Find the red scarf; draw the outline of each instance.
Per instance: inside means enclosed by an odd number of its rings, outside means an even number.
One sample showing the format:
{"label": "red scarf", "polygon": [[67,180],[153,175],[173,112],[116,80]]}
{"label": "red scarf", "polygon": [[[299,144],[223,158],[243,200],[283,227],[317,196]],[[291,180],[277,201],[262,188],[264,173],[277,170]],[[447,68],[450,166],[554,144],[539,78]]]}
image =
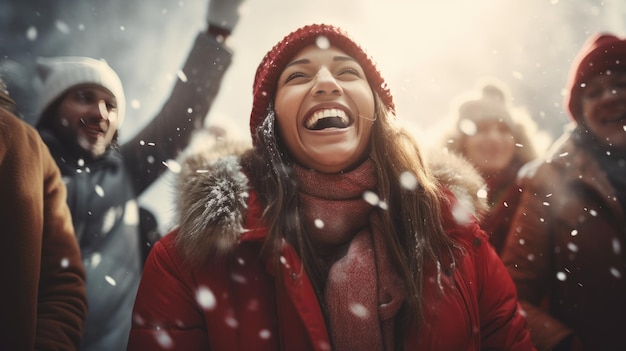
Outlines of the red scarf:
{"label": "red scarf", "polygon": [[309,237],[314,246],[337,252],[328,257],[330,266],[323,298],[327,309],[331,339],[333,350],[341,351],[350,350],[394,350],[394,319],[406,297],[402,281],[392,266],[382,236],[391,234],[383,232],[375,207],[364,200],[364,193],[375,189],[376,179],[372,162],[368,160],[357,168],[347,173],[333,174],[323,174],[297,167],[296,172],[300,182],[300,199],[301,213]]}

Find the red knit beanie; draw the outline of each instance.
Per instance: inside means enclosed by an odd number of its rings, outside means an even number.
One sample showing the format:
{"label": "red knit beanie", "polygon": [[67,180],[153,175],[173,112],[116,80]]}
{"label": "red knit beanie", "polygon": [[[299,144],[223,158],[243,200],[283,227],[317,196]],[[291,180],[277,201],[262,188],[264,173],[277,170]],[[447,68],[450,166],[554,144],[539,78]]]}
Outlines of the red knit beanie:
{"label": "red knit beanie", "polygon": [[610,34],[603,33],[592,36],[588,38],[575,58],[570,70],[567,89],[569,93],[565,98],[565,104],[568,108],[570,113],[570,117],[576,121],[580,121],[582,117],[581,112],[581,95],[585,84],[594,76],[604,74],[608,71],[615,70],[626,70],[626,41]]}
{"label": "red knit beanie", "polygon": [[330,25],[320,24],[314,24],[300,28],[288,35],[279,42],[267,53],[258,67],[255,76],[253,87],[253,105],[250,120],[250,127],[253,143],[256,144],[256,130],[262,123],[267,114],[267,109],[275,95],[278,79],[284,68],[299,51],[308,45],[318,43],[318,38],[327,38],[330,44],[342,50],[357,61],[362,67],[370,85],[380,97],[385,105],[391,110],[395,109],[392,96],[387,85],[377,69],[374,62],[362,48],[356,43],[341,29]]}

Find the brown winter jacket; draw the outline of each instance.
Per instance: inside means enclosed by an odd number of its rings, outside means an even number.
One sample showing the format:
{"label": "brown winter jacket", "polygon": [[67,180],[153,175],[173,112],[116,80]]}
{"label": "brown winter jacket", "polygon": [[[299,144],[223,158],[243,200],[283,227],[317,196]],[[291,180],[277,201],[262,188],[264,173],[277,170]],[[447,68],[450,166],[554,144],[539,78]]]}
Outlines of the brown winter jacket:
{"label": "brown winter jacket", "polygon": [[84,271],[68,208],[66,204],[66,190],[57,167],[48,150],[35,130],[0,106],[0,217],[3,252],[0,256],[0,277],[3,286],[0,290],[0,350],[76,350],[81,340],[82,328],[87,308]]}
{"label": "brown winter jacket", "polygon": [[572,332],[575,338],[583,344],[585,350],[626,350],[626,251],[626,224],[624,212],[608,179],[586,147],[582,147],[566,134],[544,161],[534,163],[522,171],[521,187],[522,192],[520,205],[513,220],[502,258],[516,284],[520,301],[526,313],[533,340],[539,350],[551,348]]}

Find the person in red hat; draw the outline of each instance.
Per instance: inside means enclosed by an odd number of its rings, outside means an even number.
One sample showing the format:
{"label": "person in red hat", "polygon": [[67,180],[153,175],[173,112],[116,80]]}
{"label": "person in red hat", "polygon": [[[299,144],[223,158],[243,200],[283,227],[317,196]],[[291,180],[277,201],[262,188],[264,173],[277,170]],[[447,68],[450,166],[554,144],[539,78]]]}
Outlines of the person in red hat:
{"label": "person in red hat", "polygon": [[572,120],[571,127],[553,146],[545,158],[532,163],[523,172],[521,202],[511,226],[508,240],[502,256],[516,284],[522,306],[528,319],[533,341],[540,350],[626,350],[626,298],[626,256],[624,252],[626,239],[626,41],[610,34],[598,34],[589,38],[572,64],[565,105]]}
{"label": "person in red hat", "polygon": [[253,147],[239,153],[224,143],[222,153],[210,149],[185,161],[177,191],[177,228],[158,242],[148,256],[134,307],[128,350],[476,350],[481,349],[532,350],[525,318],[520,313],[513,282],[469,209],[478,206],[479,198],[470,196],[482,185],[480,176],[470,167],[438,173],[450,175],[435,178],[411,134],[396,124],[394,101],[387,85],[369,55],[342,30],[332,25],[315,24],[301,27],[284,38],[269,51],[256,70],[250,126]]}

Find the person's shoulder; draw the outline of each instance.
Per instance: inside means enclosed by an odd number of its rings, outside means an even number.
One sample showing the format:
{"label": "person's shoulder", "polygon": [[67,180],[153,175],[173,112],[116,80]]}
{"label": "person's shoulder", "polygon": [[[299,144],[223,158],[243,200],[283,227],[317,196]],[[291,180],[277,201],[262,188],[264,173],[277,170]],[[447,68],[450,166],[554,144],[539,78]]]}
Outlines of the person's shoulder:
{"label": "person's shoulder", "polygon": [[40,136],[36,129],[12,113],[4,109],[0,108],[0,142],[5,145],[10,142],[21,143],[26,143],[37,144],[41,143]]}
{"label": "person's shoulder", "polygon": [[485,197],[479,197],[481,189],[485,188],[485,181],[473,165],[468,160],[461,156],[451,152],[431,152],[428,156],[428,163],[433,175],[440,185],[446,191],[451,193],[458,203],[464,207],[471,215],[477,218],[481,218],[488,210],[488,204]]}
{"label": "person's shoulder", "polygon": [[0,130],[4,133],[10,133],[16,129],[22,130],[26,130],[36,132],[33,127],[29,125],[18,117],[9,111],[3,108],[0,108],[0,126],[1,126]]}
{"label": "person's shoulder", "polygon": [[523,184],[534,184],[536,185],[547,182],[553,182],[557,179],[567,174],[571,168],[580,163],[580,155],[574,142],[568,135],[565,135],[555,142],[550,149],[544,156],[529,162],[522,166],[518,172],[518,180]]}

